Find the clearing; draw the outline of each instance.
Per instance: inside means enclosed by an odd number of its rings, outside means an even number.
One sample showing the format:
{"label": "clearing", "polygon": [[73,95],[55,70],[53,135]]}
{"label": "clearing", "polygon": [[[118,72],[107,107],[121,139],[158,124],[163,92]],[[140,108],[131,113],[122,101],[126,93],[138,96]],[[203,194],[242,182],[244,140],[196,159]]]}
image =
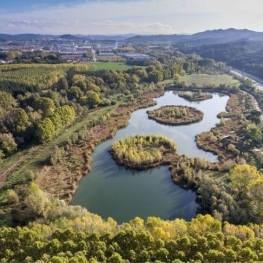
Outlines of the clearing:
{"label": "clearing", "polygon": [[[193,84],[194,83],[199,87],[207,85],[213,85],[217,86],[221,84],[224,84],[232,86],[241,84],[240,83],[240,82],[232,77],[232,76],[226,74],[220,75],[197,74],[196,74],[191,74],[193,75],[187,75],[183,77],[180,78],[180,81],[183,81],[188,86]],[[173,79],[169,79],[159,83],[166,85],[173,84]]]}

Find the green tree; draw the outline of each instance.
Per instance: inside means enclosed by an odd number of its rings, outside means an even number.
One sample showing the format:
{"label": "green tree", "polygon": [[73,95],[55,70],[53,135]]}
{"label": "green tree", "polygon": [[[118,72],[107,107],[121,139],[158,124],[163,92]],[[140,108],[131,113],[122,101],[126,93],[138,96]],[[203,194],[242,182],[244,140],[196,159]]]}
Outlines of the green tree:
{"label": "green tree", "polygon": [[75,119],[75,111],[73,107],[71,106],[65,105],[56,109],[55,113],[59,115],[60,117],[61,122],[64,127],[72,123]]}
{"label": "green tree", "polygon": [[157,83],[163,80],[163,75],[162,71],[156,70],[153,71],[148,74],[148,81],[149,83],[152,82],[156,84]]}
{"label": "green tree", "polygon": [[82,90],[81,91],[80,87],[76,86],[72,86],[72,88],[71,86],[67,93],[69,101],[70,100],[76,99],[76,100],[80,99],[83,95],[84,94]]}
{"label": "green tree", "polygon": [[54,137],[56,130],[56,128],[50,118],[45,118],[45,119],[41,121],[37,124],[36,135],[37,138],[39,142],[46,142],[50,140]]}
{"label": "green tree", "polygon": [[4,151],[2,152],[8,155],[12,154],[13,152],[17,150],[17,145],[14,139],[12,134],[10,133],[0,133],[0,150]]}
{"label": "green tree", "polygon": [[28,116],[25,111],[21,108],[16,108],[15,110],[14,108],[12,115],[14,126],[14,133],[20,133],[25,131],[29,124],[29,120]]}
{"label": "green tree", "polygon": [[50,205],[50,201],[46,193],[41,190],[37,184],[32,182],[28,187],[25,202],[34,214],[40,216],[46,216],[47,212],[49,209]]}
{"label": "green tree", "polygon": [[8,189],[10,190],[7,190],[6,195],[7,201],[9,204],[14,203],[18,203],[19,201],[19,197],[17,193],[12,189]]}
{"label": "green tree", "polygon": [[99,94],[93,91],[88,91],[86,94],[86,101],[89,107],[93,108],[94,107],[101,103],[101,100]]}
{"label": "green tree", "polygon": [[258,143],[262,142],[262,131],[260,127],[261,126],[259,126],[254,123],[252,123],[248,125],[246,129],[246,137],[252,140],[253,142]]}
{"label": "green tree", "polygon": [[67,80],[65,77],[63,77],[59,79],[58,84],[58,89],[61,90],[68,90],[68,86],[69,88]]}
{"label": "green tree", "polygon": [[0,91],[0,107],[1,107],[5,109],[11,108],[11,107],[15,106],[16,102],[14,98],[13,98],[11,94],[4,91]]}
{"label": "green tree", "polygon": [[37,109],[42,111],[44,116],[45,117],[49,115],[54,112],[55,108],[55,105],[52,99],[44,97],[43,98],[39,98],[35,101],[34,106]]}

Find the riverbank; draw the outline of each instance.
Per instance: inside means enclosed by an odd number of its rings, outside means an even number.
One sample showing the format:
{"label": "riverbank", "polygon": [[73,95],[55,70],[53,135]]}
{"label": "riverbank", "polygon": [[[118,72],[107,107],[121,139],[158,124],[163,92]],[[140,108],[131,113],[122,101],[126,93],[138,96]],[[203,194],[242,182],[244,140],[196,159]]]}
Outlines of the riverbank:
{"label": "riverbank", "polygon": [[[86,134],[73,145],[71,147],[61,162],[52,166],[45,167],[41,170],[36,182],[40,185],[41,189],[45,190],[51,193],[55,193],[59,198],[64,200],[68,203],[70,203],[78,185],[79,180],[90,171],[91,161],[92,163],[91,155],[97,145],[106,140],[113,137],[119,129],[126,127],[129,119],[132,112],[141,108],[146,108],[154,105],[157,103],[152,99],[163,95],[163,91],[158,92],[154,92],[148,93],[137,99],[137,103],[129,106],[119,106],[116,110],[112,112],[107,120],[86,131]],[[57,185],[54,184],[55,178],[60,178]]]}

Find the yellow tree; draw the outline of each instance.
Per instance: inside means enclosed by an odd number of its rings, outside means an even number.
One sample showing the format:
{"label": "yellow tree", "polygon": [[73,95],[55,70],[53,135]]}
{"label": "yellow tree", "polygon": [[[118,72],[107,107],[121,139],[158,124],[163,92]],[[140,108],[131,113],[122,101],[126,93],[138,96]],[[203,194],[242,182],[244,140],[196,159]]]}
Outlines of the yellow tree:
{"label": "yellow tree", "polygon": [[229,175],[231,182],[232,187],[237,189],[243,192],[247,192],[253,184],[254,182],[260,178],[260,174],[256,168],[256,167],[246,164],[237,164],[239,165],[235,165],[230,171]]}

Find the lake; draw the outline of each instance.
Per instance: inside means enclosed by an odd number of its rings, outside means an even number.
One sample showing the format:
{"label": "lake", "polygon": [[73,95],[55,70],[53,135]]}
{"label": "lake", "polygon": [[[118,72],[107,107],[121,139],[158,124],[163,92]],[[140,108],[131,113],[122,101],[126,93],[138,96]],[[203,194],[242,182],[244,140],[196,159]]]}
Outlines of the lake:
{"label": "lake", "polygon": [[[226,104],[229,97],[225,95],[217,94],[213,94],[213,98],[208,100],[196,102],[191,102],[179,97],[171,91],[167,91],[162,97],[156,99],[158,104],[156,106],[138,110],[132,114],[127,127],[119,130],[113,138],[102,143],[96,148],[92,156],[93,159],[90,173],[82,178],[72,201],[71,205],[80,205],[86,208],[91,212],[99,215],[105,219],[109,217],[113,218],[119,223],[127,222],[137,216],[145,219],[149,216],[154,216],[169,220],[176,218],[182,218],[186,220],[190,220],[195,217],[198,206],[195,201],[196,196],[194,192],[188,191],[182,189],[171,181],[171,175],[167,166],[163,166],[145,171],[140,171],[130,170],[116,164],[112,158],[108,151],[112,143],[117,140],[136,134],[163,134],[174,140],[178,147],[178,153],[187,155],[189,157],[198,157],[213,162],[217,162],[217,156],[213,154],[197,148],[195,141],[195,135],[202,132],[210,130],[220,120],[216,117],[219,112],[225,111]],[[182,126],[172,126],[159,124],[153,120],[149,120],[146,111],[158,108],[166,105],[181,105],[194,107],[200,110],[204,113],[204,117],[201,122]]]}

